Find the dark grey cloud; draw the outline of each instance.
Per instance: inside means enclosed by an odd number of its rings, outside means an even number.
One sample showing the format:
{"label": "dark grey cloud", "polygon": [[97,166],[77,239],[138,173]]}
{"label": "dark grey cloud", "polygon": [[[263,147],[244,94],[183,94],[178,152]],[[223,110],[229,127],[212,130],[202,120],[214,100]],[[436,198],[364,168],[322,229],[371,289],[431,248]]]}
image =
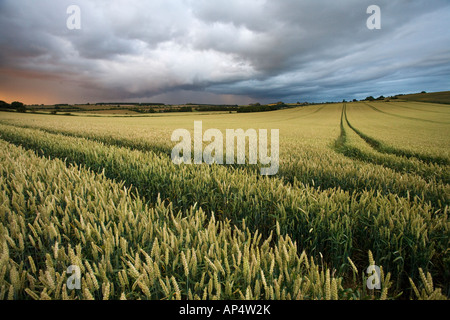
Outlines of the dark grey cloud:
{"label": "dark grey cloud", "polygon": [[[48,90],[48,98],[76,102],[92,100],[155,100],[171,103],[194,101],[205,102],[289,101],[325,101],[347,98],[362,98],[367,95],[390,94],[423,90],[447,90],[450,86],[450,3],[446,0],[399,0],[395,1],[349,0],[345,1],[291,0],[181,0],[177,1],[151,0],[112,1],[62,0],[0,0],[0,89],[0,94],[7,96],[20,92],[39,93],[39,98]],[[382,11],[382,30],[367,30],[367,6],[378,4]],[[67,7],[74,4],[81,8],[82,30],[66,29]]]}

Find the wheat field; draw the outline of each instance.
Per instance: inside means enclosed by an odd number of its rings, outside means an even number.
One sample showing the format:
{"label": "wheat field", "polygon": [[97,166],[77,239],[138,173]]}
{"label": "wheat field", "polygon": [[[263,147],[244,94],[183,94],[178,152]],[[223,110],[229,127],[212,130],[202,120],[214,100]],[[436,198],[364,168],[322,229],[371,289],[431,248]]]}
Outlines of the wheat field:
{"label": "wheat field", "polygon": [[[377,101],[312,105],[276,111],[244,114],[205,112],[162,114],[135,117],[79,114],[75,116],[0,112],[0,299],[78,299],[227,300],[231,299],[254,300],[334,299],[339,300],[382,299],[447,299],[450,295],[450,267],[448,206],[450,202],[450,109],[448,105],[406,101],[392,102]],[[171,160],[171,133],[178,128],[193,130],[194,121],[203,121],[203,129],[280,129],[280,167],[277,175],[265,178],[259,174],[259,165],[175,165]],[[78,266],[81,272],[81,289],[68,289],[68,266]],[[380,289],[369,289],[367,267],[379,266]]]}

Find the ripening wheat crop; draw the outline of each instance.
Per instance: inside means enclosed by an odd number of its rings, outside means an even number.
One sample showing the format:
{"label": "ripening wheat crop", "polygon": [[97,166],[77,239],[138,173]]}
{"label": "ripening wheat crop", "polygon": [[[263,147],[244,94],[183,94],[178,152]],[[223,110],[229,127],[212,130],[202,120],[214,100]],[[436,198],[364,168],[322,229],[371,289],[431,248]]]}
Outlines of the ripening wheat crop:
{"label": "ripening wheat crop", "polygon": [[[450,143],[442,137],[448,131],[445,117],[423,109],[423,105],[399,105],[390,111],[384,102],[371,104],[354,103],[314,106],[249,115],[221,114],[134,118],[92,118],[0,113],[1,174],[0,189],[0,299],[333,299],[388,298],[439,299],[448,297],[450,275],[448,203],[450,193],[448,155],[444,149]],[[276,177],[260,177],[258,166],[174,165],[170,158],[171,147],[170,134],[176,128],[192,129],[194,120],[202,120],[204,128],[280,128],[280,170]],[[366,288],[366,269],[371,263],[381,266],[382,289],[373,291]],[[426,146],[424,137],[413,143],[402,142],[400,135],[415,126],[439,142],[435,145]],[[69,290],[67,268],[73,264],[81,268],[81,290]],[[395,118],[400,125],[389,131],[378,132],[372,128],[390,123],[387,119]],[[432,111],[449,112],[444,108],[433,107]],[[408,114],[409,107],[421,109]],[[378,123],[372,113],[379,115]]]}

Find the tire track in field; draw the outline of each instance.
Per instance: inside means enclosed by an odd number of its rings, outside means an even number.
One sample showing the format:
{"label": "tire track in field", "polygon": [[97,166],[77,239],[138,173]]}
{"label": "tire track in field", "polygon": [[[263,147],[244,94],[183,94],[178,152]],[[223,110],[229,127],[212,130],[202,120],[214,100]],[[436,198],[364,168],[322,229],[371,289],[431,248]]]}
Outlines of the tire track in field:
{"label": "tire track in field", "polygon": [[309,115],[315,114],[319,112],[324,109],[327,105],[324,105],[322,106],[316,110],[312,113]]}
{"label": "tire track in field", "polygon": [[426,112],[437,113],[441,114],[450,115],[450,113],[448,112],[436,111],[432,110],[428,110],[424,109],[416,108],[409,106],[404,106],[399,104],[402,104],[398,102],[394,104],[396,105],[394,106],[410,110],[413,110]]}
{"label": "tire track in field", "polygon": [[[403,173],[409,173],[411,169],[415,174],[421,176],[425,179],[429,179],[431,177],[437,177],[434,173],[438,170],[442,169],[442,173],[437,176],[443,183],[450,183],[450,177],[447,173],[447,171],[438,164],[434,163],[428,163],[424,161],[417,157],[406,157],[402,155],[384,152],[383,145],[378,141],[367,136],[355,128],[349,121],[347,115],[347,111],[345,107],[344,114],[345,120],[348,126],[359,136],[376,152],[382,153],[382,154],[394,156],[397,160],[392,161],[400,161],[397,163],[387,163],[386,161],[387,159],[378,158],[378,161],[372,161],[372,157],[368,154],[367,156],[370,161],[376,164],[379,164],[392,169],[398,172]],[[415,165],[407,160],[416,160],[420,162]],[[374,147],[377,145],[378,149]],[[420,168],[418,166],[419,164]]]}
{"label": "tire track in field", "polygon": [[388,113],[390,112],[383,111],[367,103],[363,103],[375,111],[391,116],[397,117],[409,120],[419,121],[426,122],[442,124],[450,124],[447,122],[435,121],[433,120],[423,119],[412,117],[399,115],[392,113]]}
{"label": "tire track in field", "polygon": [[345,131],[343,119],[344,119],[344,111],[346,107],[346,104],[343,104],[342,113],[341,111],[340,129],[340,134],[336,141],[335,142],[335,147],[338,148],[342,147],[345,145],[346,141],[346,131]]}
{"label": "tire track in field", "polygon": [[346,108],[345,110],[345,117],[347,121],[348,126],[370,146],[375,150],[381,153],[390,154],[400,157],[413,158],[421,161],[428,164],[446,165],[450,165],[450,161],[443,157],[427,155],[417,153],[413,152],[392,147],[393,146],[385,145],[384,143],[365,134],[361,131],[353,126],[347,119]]}
{"label": "tire track in field", "polygon": [[[380,155],[368,153],[355,146],[349,145],[347,139],[347,134],[345,128],[345,122],[350,129],[356,132],[348,120],[346,109],[346,104],[343,104],[341,119],[341,133],[335,143],[335,149],[346,157],[375,165],[379,165],[401,174],[411,174],[419,176],[426,181],[435,180],[446,184],[450,183],[450,177],[443,168],[427,164],[417,159],[420,162],[416,164],[412,162],[407,158],[395,155],[389,155],[395,158],[388,158],[389,154],[383,153],[386,157]],[[376,152],[378,151],[368,143],[368,144]],[[363,141],[368,142],[363,139]]]}
{"label": "tire track in field", "polygon": [[364,152],[357,148],[352,146],[348,145],[347,137],[347,133],[345,129],[345,123],[349,124],[348,123],[346,112],[346,104],[344,103],[342,108],[340,124],[340,134],[335,143],[335,149],[340,153],[349,158],[359,160],[367,163],[371,163],[377,165],[380,163],[375,163],[368,160],[369,158]]}
{"label": "tire track in field", "polygon": [[349,158],[357,160],[364,162],[378,165],[378,163],[374,163],[367,160],[369,158],[361,150],[355,147],[348,145],[347,137],[347,133],[345,129],[346,115],[346,104],[344,103],[342,108],[340,124],[340,133],[339,137],[335,140],[335,150],[340,153]]}
{"label": "tire track in field", "polygon": [[[302,118],[306,118],[307,117],[318,113],[323,110],[326,106],[327,105],[323,105],[312,112],[307,114],[302,117]],[[288,120],[296,119],[299,117],[296,117],[294,118],[285,119]]]}
{"label": "tire track in field", "polygon": [[[284,119],[281,121],[287,121],[291,120],[302,119],[317,113],[324,109],[327,106],[325,105],[322,106],[310,113],[305,114],[300,116],[296,116]],[[271,122],[280,122],[280,120],[275,120]]]}

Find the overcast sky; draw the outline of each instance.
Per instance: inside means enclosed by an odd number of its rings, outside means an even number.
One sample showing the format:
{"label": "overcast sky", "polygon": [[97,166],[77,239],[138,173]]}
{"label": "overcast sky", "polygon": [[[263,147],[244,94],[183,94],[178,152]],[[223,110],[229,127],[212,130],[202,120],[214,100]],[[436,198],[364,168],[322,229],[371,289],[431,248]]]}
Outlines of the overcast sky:
{"label": "overcast sky", "polygon": [[[175,103],[226,103],[230,104],[309,101],[320,102],[413,92],[450,90],[450,0],[217,0],[0,0],[0,99],[9,102],[17,100],[27,103],[71,103],[137,101]],[[368,7],[374,4],[381,8],[381,30],[369,30],[366,25]],[[81,10],[81,30],[68,30],[67,25],[67,7],[77,5]]]}

